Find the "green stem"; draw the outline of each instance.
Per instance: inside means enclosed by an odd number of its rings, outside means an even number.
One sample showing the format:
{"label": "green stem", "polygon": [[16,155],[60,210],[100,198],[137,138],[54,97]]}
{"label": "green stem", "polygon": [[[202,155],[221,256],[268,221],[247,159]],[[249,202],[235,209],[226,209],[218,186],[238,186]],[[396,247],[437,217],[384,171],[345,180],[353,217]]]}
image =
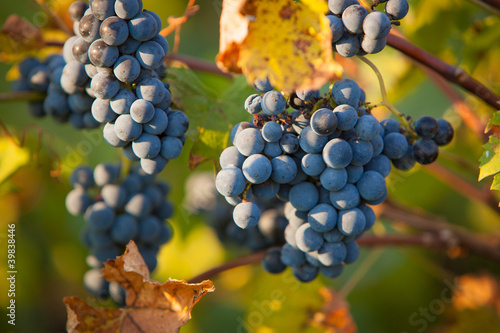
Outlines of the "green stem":
{"label": "green stem", "polygon": [[9,92],[7,93],[0,93],[0,103],[2,102],[6,102],[27,101],[27,102],[34,101],[42,101],[45,99],[46,95],[41,93],[35,92]]}

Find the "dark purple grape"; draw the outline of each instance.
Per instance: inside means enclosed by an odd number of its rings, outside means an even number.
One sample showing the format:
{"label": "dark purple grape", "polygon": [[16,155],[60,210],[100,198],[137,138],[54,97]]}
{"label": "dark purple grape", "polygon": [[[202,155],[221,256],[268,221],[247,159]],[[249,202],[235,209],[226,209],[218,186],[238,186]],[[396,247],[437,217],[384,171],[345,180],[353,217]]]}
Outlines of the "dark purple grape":
{"label": "dark purple grape", "polygon": [[418,136],[422,138],[429,139],[433,138],[436,134],[438,130],[438,124],[435,118],[428,116],[423,116],[416,121],[415,126],[415,130]]}
{"label": "dark purple grape", "polygon": [[439,149],[437,143],[430,139],[421,139],[416,141],[413,147],[413,156],[416,162],[423,165],[429,164],[433,162],[437,159],[439,153]]}
{"label": "dark purple grape", "polygon": [[450,143],[454,136],[454,130],[450,123],[447,121],[443,119],[438,119],[437,122],[439,127],[437,132],[433,139],[437,144],[438,146],[442,146],[446,145]]}

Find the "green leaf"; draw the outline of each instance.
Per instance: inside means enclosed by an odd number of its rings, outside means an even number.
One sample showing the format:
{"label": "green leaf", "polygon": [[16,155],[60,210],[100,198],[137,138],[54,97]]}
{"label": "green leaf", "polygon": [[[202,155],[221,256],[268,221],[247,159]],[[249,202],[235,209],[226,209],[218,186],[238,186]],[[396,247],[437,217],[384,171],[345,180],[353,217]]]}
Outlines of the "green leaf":
{"label": "green leaf", "polygon": [[[195,155],[209,159],[218,159],[222,150],[226,148],[231,128],[235,124],[244,120],[245,113],[243,107],[245,100],[252,91],[243,76],[235,78],[230,87],[207,87],[192,70],[179,68],[172,68],[169,74],[174,105],[185,111],[190,120],[190,129],[188,133],[189,138],[194,142],[192,151]],[[246,115],[247,121],[250,115]]]}
{"label": "green leaf", "polygon": [[492,184],[490,188],[492,190],[500,190],[500,174],[496,174],[494,178]]}
{"label": "green leaf", "polygon": [[489,176],[494,175],[500,172],[500,138],[494,136],[490,136],[488,143],[483,146],[485,151],[480,159],[480,168],[479,181],[480,181]]}
{"label": "green leaf", "polygon": [[486,132],[489,132],[495,128],[495,127],[500,126],[500,111],[496,111],[492,116],[489,122],[488,123],[486,130]]}
{"label": "green leaf", "polygon": [[30,156],[29,152],[26,148],[22,148],[13,143],[12,141],[7,138],[0,138],[0,184],[1,184],[16,172],[20,168],[25,165],[29,162]]}

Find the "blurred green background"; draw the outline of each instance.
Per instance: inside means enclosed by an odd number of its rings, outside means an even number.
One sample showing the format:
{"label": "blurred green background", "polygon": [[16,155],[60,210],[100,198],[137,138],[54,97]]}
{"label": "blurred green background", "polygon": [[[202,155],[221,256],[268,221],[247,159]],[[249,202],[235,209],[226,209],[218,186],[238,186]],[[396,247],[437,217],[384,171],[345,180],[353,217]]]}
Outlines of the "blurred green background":
{"label": "blurred green background", "polygon": [[[359,260],[347,268],[341,277],[333,281],[321,278],[310,284],[299,284],[290,277],[290,272],[275,276],[265,273],[259,265],[243,267],[223,273],[214,279],[216,292],[205,296],[195,307],[192,319],[181,332],[322,332],[308,324],[310,315],[321,308],[322,300],[318,292],[320,286],[333,287],[346,295],[352,315],[360,332],[500,332],[499,311],[486,304],[464,309],[442,301],[442,295],[457,276],[487,272],[497,278],[499,266],[485,259],[467,255],[452,259],[446,253],[415,248],[388,247],[381,249],[363,249]],[[91,131],[77,131],[46,118],[35,123],[54,137],[53,148],[63,160],[63,172],[60,178],[50,178],[52,156],[49,152],[49,139],[44,139],[39,166],[32,160],[0,186],[0,332],[65,332],[66,312],[61,298],[75,295],[95,304],[82,287],[81,278],[88,268],[85,263],[86,251],[79,239],[84,220],[68,215],[63,201],[70,188],[67,178],[71,169],[82,163],[94,166],[102,162],[120,161],[121,153],[103,142],[99,129]],[[416,44],[449,62],[460,65],[498,94],[500,90],[500,19],[469,1],[449,0],[413,0],[409,14],[399,29]],[[183,156],[169,164],[160,177],[170,182],[173,190],[170,197],[177,208],[173,220],[175,239],[162,249],[154,278],[162,282],[169,278],[188,279],[228,260],[245,254],[245,250],[225,246],[201,217],[189,214],[183,206],[184,183],[190,172],[187,167],[192,140],[188,140]],[[457,137],[445,151],[461,156],[475,166],[482,153],[481,142],[464,125],[447,98],[419,67],[388,46],[381,54],[368,57],[381,69],[388,87],[390,99],[400,111],[415,118],[424,115],[446,118],[455,126]],[[421,168],[389,177],[390,198],[397,202],[420,208],[445,218],[451,223],[488,234],[500,234],[500,215],[485,204],[462,196]],[[179,53],[213,61],[218,51],[218,23],[222,1],[198,1],[200,12],[183,26]],[[18,272],[16,285],[17,325],[12,327],[6,325],[7,288],[5,261],[7,223],[16,223],[17,265]],[[29,116],[25,102],[0,103],[0,119],[17,138],[25,127],[36,122]],[[365,65],[354,60],[343,61],[347,76],[356,79],[367,92],[367,100],[377,103],[381,100],[375,76]],[[42,22],[39,7],[29,0],[5,1],[0,1],[0,23],[14,13],[32,22]],[[156,11],[167,26],[167,17],[183,15],[187,1],[162,1],[144,0],[145,8]],[[241,81],[198,72],[199,79],[219,96]],[[478,169],[459,167],[448,158],[442,157],[440,162],[472,182],[477,181]],[[492,111],[475,97],[464,94],[465,99],[484,121]],[[395,229],[404,232],[406,228],[380,219],[373,232],[381,235]],[[32,155],[37,143],[37,132],[29,129],[26,150]],[[243,107],[229,111],[235,113],[233,120],[248,120]],[[232,98],[241,104],[252,90],[248,87]],[[5,78],[12,65],[0,64],[0,77]],[[9,83],[4,78],[0,82],[0,92],[9,92]],[[0,166],[11,161],[12,156],[0,155]],[[190,131],[195,135],[198,124],[192,122]],[[377,115],[388,116],[384,110],[378,110]],[[430,314],[427,318],[421,313],[427,309]],[[208,164],[200,169],[212,170]]]}

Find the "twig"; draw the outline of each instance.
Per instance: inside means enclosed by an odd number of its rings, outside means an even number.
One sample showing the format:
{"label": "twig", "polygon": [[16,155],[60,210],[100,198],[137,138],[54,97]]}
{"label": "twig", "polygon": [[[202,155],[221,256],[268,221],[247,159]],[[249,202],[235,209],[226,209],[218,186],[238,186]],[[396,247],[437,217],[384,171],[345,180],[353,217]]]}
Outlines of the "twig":
{"label": "twig", "polygon": [[362,56],[358,56],[358,58],[368,65],[372,69],[376,75],[378,79],[383,100],[383,105],[387,107],[392,113],[398,117],[404,127],[407,129],[408,133],[414,134],[408,121],[405,116],[396,109],[390,102],[388,98],[386,89],[383,77],[381,73],[373,62]]}
{"label": "twig", "polygon": [[230,78],[234,78],[232,74],[221,71],[216,65],[210,62],[204,60],[189,56],[180,54],[170,54],[166,56],[166,61],[177,61],[181,62],[185,64],[190,68],[194,70],[197,70],[212,73],[219,75],[225,76]]}
{"label": "twig", "polygon": [[5,93],[0,93],[0,102],[6,102],[27,101],[42,101],[46,98],[45,94],[40,93],[36,92],[9,92]]}
{"label": "twig", "polygon": [[394,32],[391,32],[387,37],[387,44],[400,51],[406,55],[433,70],[448,80],[462,87],[478,97],[497,110],[500,109],[500,105],[498,102],[500,99],[497,95],[482,84],[473,78],[462,69],[458,67],[448,64],[430,53],[416,46],[400,37],[396,36]]}
{"label": "twig", "polygon": [[66,35],[70,36],[74,36],[74,32],[70,29],[60,17],[54,13],[51,9],[44,1],[40,0],[34,0],[50,17],[56,24],[62,32],[63,31]]}
{"label": "twig", "polygon": [[199,6],[195,5],[196,0],[190,0],[186,8],[184,15],[180,17],[168,17],[169,26],[161,31],[160,34],[165,37],[166,37],[175,31],[175,35],[173,52],[177,54],[178,50],[180,41],[180,31],[183,24],[185,23],[193,16],[198,12]]}
{"label": "twig", "polygon": [[[474,254],[491,259],[500,263],[500,236],[485,236],[464,228],[449,223],[440,217],[434,216],[415,208],[411,209],[396,205],[390,201],[388,201],[382,205],[382,210],[381,217],[394,221],[400,222],[416,229],[430,232],[436,235],[450,247],[455,246],[461,246],[467,249]],[[420,241],[415,238],[413,241],[417,246]],[[392,240],[396,243],[396,238]],[[403,245],[398,243],[394,245]],[[435,243],[436,246],[440,244]]]}
{"label": "twig", "polygon": [[480,1],[489,5],[495,8],[500,9],[500,0],[480,0]]}
{"label": "twig", "polygon": [[64,47],[65,42],[55,41],[44,41],[45,46],[50,47],[57,47],[61,48]]}
{"label": "twig", "polygon": [[238,267],[259,262],[261,261],[266,251],[264,250],[250,255],[235,259],[213,269],[211,269],[189,280],[188,279],[188,283],[195,283],[209,279],[211,279],[215,276],[225,271]]}

